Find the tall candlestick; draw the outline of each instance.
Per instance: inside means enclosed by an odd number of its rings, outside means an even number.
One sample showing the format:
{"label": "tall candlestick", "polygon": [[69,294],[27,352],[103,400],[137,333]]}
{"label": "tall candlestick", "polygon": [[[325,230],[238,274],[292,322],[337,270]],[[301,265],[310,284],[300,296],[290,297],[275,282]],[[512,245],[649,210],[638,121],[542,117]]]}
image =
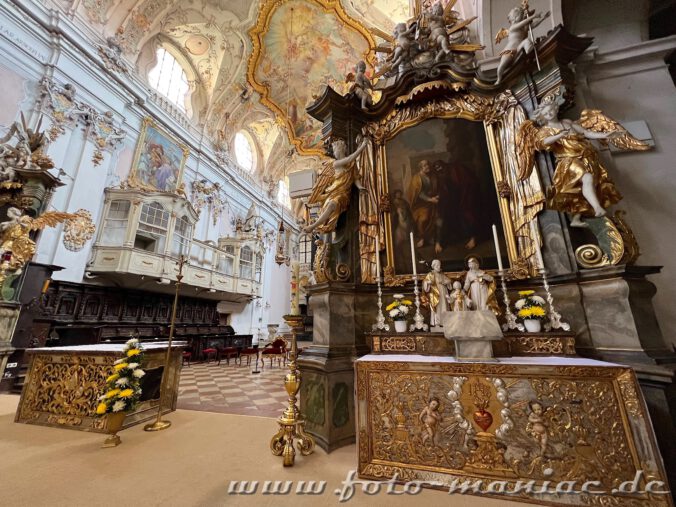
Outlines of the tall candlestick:
{"label": "tall candlestick", "polygon": [[413,232],[411,232],[410,235],[411,254],[412,260],[413,272],[413,276],[417,278],[416,257],[415,255],[414,240]]}
{"label": "tall candlestick", "polygon": [[501,252],[498,239],[497,230],[495,224],[492,225],[492,230],[494,239],[495,247],[497,257],[498,267],[499,271],[502,272],[503,268],[501,256]]}
{"label": "tall candlestick", "polygon": [[381,272],[380,259],[379,255],[380,239],[380,233],[378,233],[376,240],[375,252],[376,262],[376,279],[380,281]]}
{"label": "tall candlestick", "polygon": [[536,256],[537,264],[537,270],[544,270],[545,268],[539,244],[536,225],[535,226],[536,219],[532,219],[534,220],[530,222],[531,232],[531,236],[534,246]]}

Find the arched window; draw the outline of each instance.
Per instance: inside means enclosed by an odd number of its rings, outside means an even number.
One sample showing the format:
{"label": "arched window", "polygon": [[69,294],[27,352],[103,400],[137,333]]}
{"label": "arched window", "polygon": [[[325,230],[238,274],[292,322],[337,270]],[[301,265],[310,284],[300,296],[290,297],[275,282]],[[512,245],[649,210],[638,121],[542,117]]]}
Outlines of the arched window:
{"label": "arched window", "polygon": [[285,180],[280,180],[278,187],[277,199],[279,203],[285,206],[290,208],[291,204],[288,185]]}
{"label": "arched window", "polygon": [[148,75],[149,84],[160,93],[164,95],[180,109],[186,113],[186,103],[190,86],[189,85],[186,72],[173,55],[164,48],[158,48],[156,57],[157,63],[155,67],[151,69]]}
{"label": "arched window", "polygon": [[254,152],[251,140],[249,138],[246,134],[240,131],[236,133],[234,140],[235,156],[237,163],[246,170],[250,172],[254,169]]}

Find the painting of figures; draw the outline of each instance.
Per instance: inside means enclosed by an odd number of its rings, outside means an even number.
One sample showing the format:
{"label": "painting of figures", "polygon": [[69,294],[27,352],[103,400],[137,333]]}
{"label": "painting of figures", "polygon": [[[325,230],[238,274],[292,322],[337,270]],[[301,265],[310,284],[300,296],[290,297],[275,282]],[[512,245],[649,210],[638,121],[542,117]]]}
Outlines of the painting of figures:
{"label": "painting of figures", "polygon": [[[419,266],[419,272],[427,271],[432,260],[438,258],[441,262],[443,271],[454,272],[466,270],[465,259],[471,255],[480,257],[484,268],[497,268],[497,260],[490,226],[495,223],[500,231],[502,222],[483,123],[460,119],[430,119],[400,132],[386,144],[387,182],[391,205],[390,218],[395,274],[412,274],[409,233],[413,232],[417,259],[426,261],[428,267]],[[502,240],[502,252],[507,251]]]}
{"label": "painting of figures", "polygon": [[181,182],[183,169],[189,152],[187,147],[179,143],[162,130],[150,119],[145,118],[137,146],[130,176],[130,180],[136,185],[143,187],[169,192],[175,191]]}

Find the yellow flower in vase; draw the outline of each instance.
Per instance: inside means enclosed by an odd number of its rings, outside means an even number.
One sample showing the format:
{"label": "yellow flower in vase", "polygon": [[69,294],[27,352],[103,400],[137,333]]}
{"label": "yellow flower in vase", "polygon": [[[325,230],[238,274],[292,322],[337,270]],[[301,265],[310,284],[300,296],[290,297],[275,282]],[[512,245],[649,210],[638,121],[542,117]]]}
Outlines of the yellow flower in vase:
{"label": "yellow flower in vase", "polygon": [[544,308],[539,306],[534,306],[530,308],[531,312],[531,315],[535,317],[544,317],[546,312]]}
{"label": "yellow flower in vase", "polygon": [[132,357],[136,355],[140,354],[141,351],[138,349],[132,349],[127,352],[127,357]]}
{"label": "yellow flower in vase", "polygon": [[114,366],[114,369],[117,371],[119,371],[127,367],[128,366],[126,362],[124,362],[119,364],[118,364]]}
{"label": "yellow flower in vase", "polygon": [[391,303],[386,307],[387,312],[393,309],[398,306],[399,303],[396,301]]}
{"label": "yellow flower in vase", "polygon": [[532,310],[531,308],[522,308],[522,309],[518,311],[518,317],[525,319],[530,317],[533,315]]}
{"label": "yellow flower in vase", "polygon": [[520,291],[517,293],[521,296],[529,296],[534,294],[536,292],[533,290],[522,290],[524,291]]}
{"label": "yellow flower in vase", "polygon": [[107,409],[107,404],[103,402],[101,404],[100,402],[96,409],[96,414],[101,415],[106,413]]}
{"label": "yellow flower in vase", "polygon": [[120,392],[120,397],[124,398],[132,396],[134,394],[134,390],[129,388]]}
{"label": "yellow flower in vase", "polygon": [[113,382],[119,378],[119,374],[117,373],[111,375],[106,379],[106,383],[108,383]]}
{"label": "yellow flower in vase", "polygon": [[115,389],[108,391],[106,394],[106,398],[111,398],[119,394],[120,393],[120,389]]}

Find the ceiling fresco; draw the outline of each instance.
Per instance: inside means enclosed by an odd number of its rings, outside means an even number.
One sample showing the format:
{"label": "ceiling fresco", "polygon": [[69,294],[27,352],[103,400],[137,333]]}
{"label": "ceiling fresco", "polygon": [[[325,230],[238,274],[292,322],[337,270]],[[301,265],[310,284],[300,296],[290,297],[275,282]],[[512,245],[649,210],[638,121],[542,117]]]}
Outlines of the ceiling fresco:
{"label": "ceiling fresco", "polygon": [[[104,38],[115,37],[123,49],[125,59],[144,77],[158,44],[169,45],[184,57],[194,71],[194,84],[200,98],[192,119],[213,141],[230,145],[237,131],[246,129],[254,139],[265,163],[258,167],[261,176],[282,178],[284,172],[319,164],[319,125],[305,115],[305,107],[330,84],[340,91],[346,91],[345,76],[359,59],[372,59],[369,49],[383,41],[371,35],[380,32],[391,33],[395,23],[409,18],[415,10],[415,0],[83,0],[77,4],[78,13]],[[459,0],[455,8],[467,17],[473,13],[463,11],[475,9],[476,0]],[[300,154],[313,156],[295,156],[291,165],[287,156],[294,144]]]}

